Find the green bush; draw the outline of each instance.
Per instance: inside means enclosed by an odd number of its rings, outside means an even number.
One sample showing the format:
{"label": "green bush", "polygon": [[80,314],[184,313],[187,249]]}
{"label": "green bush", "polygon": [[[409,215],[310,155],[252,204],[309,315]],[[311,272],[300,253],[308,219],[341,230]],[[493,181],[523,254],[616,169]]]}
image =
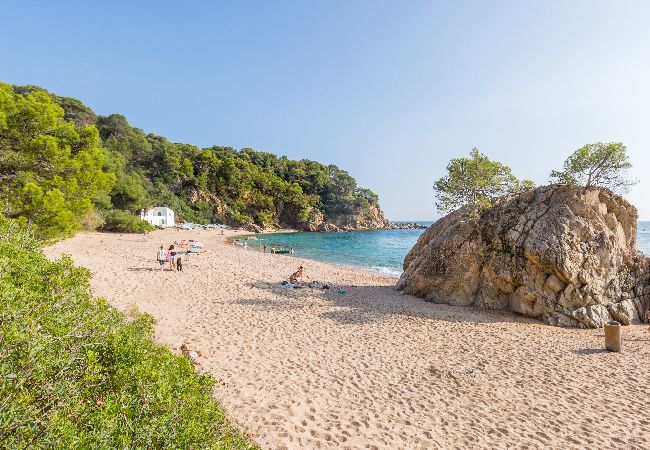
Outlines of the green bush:
{"label": "green bush", "polygon": [[272,213],[262,211],[258,213],[257,213],[255,217],[255,221],[256,223],[264,226],[268,226],[273,225],[273,218]]}
{"label": "green bush", "polygon": [[236,213],[231,214],[231,220],[234,224],[239,225],[241,225],[254,222],[252,217],[248,215]]}
{"label": "green bush", "polygon": [[168,349],[152,342],[154,318],[143,313],[129,318],[90,294],[88,270],[74,266],[69,256],[54,262],[47,260],[37,246],[16,224],[0,217],[0,440],[3,448],[100,448],[181,449],[256,448],[229,424],[223,411],[211,397],[213,379],[207,375],[197,374],[188,358],[173,355]]}
{"label": "green bush", "polygon": [[155,227],[136,216],[126,211],[120,210],[114,210],[106,214],[105,222],[100,229],[107,231],[126,232],[134,232],[134,233],[154,230]]}

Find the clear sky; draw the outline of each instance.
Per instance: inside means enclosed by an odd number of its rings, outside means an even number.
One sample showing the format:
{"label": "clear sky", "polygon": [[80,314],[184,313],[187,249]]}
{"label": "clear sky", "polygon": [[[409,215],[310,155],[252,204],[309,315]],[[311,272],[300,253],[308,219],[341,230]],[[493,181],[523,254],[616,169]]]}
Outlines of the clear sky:
{"label": "clear sky", "polygon": [[642,181],[626,197],[639,208],[641,218],[650,221],[650,1],[569,0],[559,1],[236,1],[226,2],[173,1],[93,2],[4,2],[0,10],[0,82],[40,85],[58,94],[79,98],[99,114],[122,113],[135,126],[182,143],[244,147],[337,164],[378,194],[388,218],[423,220],[435,217],[432,183],[443,174],[449,159],[467,154],[475,146],[489,157],[511,165],[515,174],[542,184],[572,151],[591,141],[621,141],[628,146],[634,176]]}

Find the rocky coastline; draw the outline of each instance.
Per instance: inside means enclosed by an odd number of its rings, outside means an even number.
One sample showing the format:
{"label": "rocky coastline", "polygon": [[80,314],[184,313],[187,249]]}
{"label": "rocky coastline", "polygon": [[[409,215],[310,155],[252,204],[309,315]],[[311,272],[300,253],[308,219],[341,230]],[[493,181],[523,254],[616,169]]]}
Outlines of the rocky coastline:
{"label": "rocky coastline", "polygon": [[[327,222],[323,222],[317,225],[310,226],[305,229],[291,229],[301,232],[343,232],[353,231],[374,230],[405,230],[428,229],[427,225],[421,224],[416,222],[402,223],[403,222],[395,223],[386,221],[382,226],[374,226],[370,227],[366,226],[359,226],[355,227],[345,226],[340,227],[333,223]],[[265,228],[256,224],[246,224],[240,228],[246,231],[257,233],[263,233],[274,232],[282,228]]]}

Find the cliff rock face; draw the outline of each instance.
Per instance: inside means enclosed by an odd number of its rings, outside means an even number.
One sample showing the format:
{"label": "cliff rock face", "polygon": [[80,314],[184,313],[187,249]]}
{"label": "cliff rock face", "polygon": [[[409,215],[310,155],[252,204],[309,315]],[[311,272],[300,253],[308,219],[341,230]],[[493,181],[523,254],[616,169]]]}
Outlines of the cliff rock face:
{"label": "cliff rock face", "polygon": [[378,206],[371,205],[365,209],[360,209],[349,214],[334,215],[325,222],[333,225],[342,230],[361,230],[387,228],[390,224],[389,221],[385,219],[383,211]]}
{"label": "cliff rock face", "polygon": [[383,212],[379,207],[372,205],[365,209],[360,208],[350,213],[344,213],[332,215],[325,219],[322,214],[310,218],[310,221],[301,228],[305,231],[337,232],[342,231],[379,229],[386,228],[390,225],[389,221],[385,219]]}
{"label": "cliff rock face", "polygon": [[596,328],[613,319],[626,324],[644,319],[650,299],[649,260],[637,248],[637,210],[622,198],[605,189],[588,189],[554,185],[499,199],[493,207],[480,212],[470,207],[461,208],[441,219],[423,233],[404,261],[404,272],[397,285],[398,289],[434,302],[510,311],[537,318],[551,325]]}

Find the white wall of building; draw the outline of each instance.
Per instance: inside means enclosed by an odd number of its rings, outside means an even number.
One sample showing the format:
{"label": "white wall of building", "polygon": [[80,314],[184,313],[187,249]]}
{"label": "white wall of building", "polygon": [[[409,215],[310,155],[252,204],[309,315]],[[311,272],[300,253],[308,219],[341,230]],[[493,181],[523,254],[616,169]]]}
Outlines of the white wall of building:
{"label": "white wall of building", "polygon": [[145,221],[146,221],[155,226],[166,227],[175,226],[175,216],[174,211],[169,208],[165,207],[156,207],[146,210],[141,210],[140,218]]}

